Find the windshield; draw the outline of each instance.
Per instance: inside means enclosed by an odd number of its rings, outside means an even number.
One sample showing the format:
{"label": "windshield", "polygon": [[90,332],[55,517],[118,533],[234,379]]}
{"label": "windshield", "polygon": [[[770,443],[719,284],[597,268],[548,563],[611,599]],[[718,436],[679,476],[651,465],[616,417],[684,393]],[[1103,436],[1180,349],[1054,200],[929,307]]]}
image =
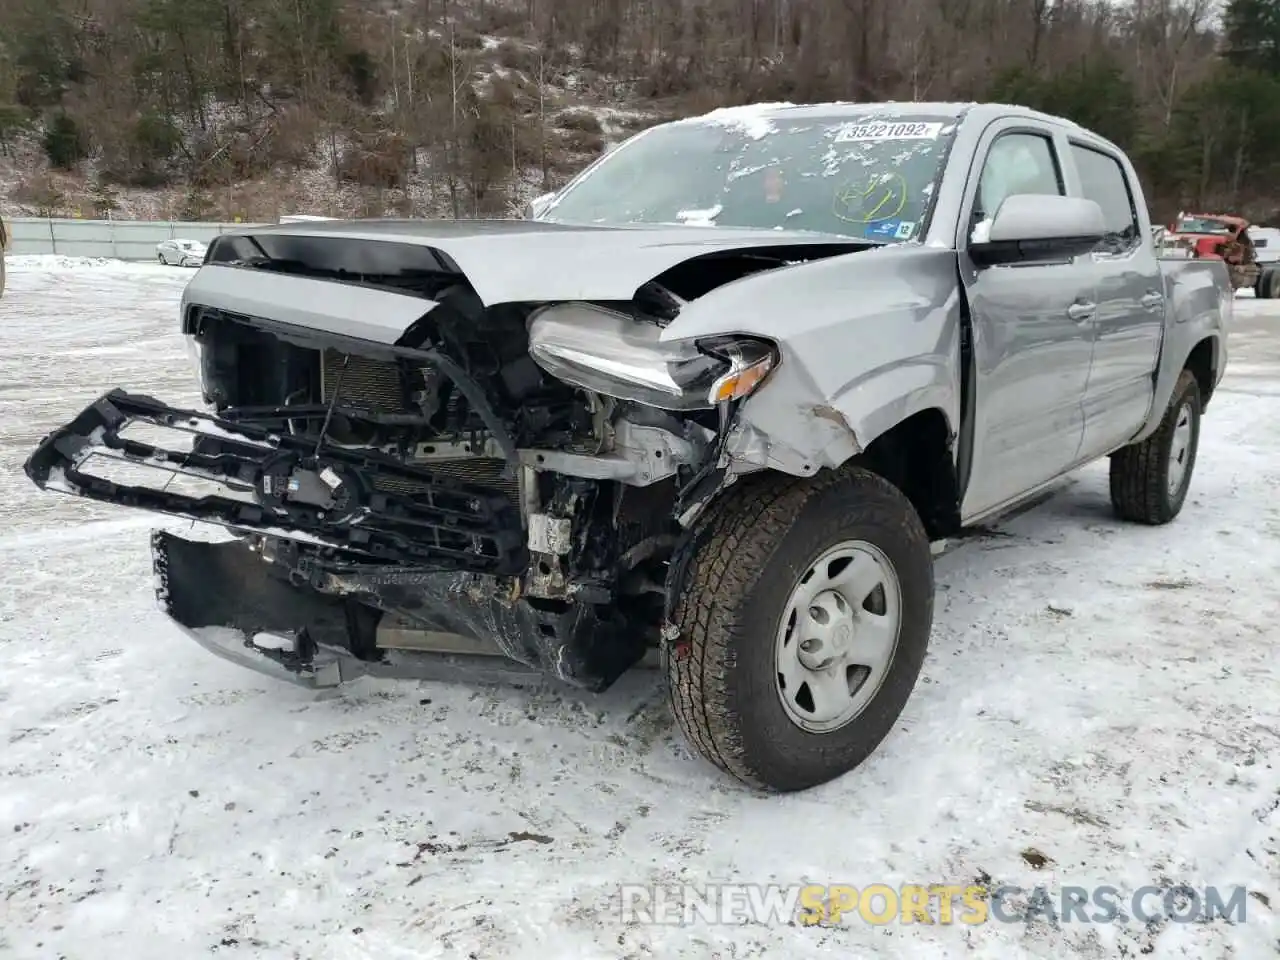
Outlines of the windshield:
{"label": "windshield", "polygon": [[662,223],[797,230],[890,242],[912,240],[924,231],[934,191],[957,123],[955,117],[882,114],[799,119],[735,109],[651,129],[625,144],[568,187],[542,215],[542,219],[566,222],[609,224]]}
{"label": "windshield", "polygon": [[1209,218],[1186,217],[1179,220],[1177,227],[1177,233],[1222,234],[1232,233],[1230,227],[1224,222]]}

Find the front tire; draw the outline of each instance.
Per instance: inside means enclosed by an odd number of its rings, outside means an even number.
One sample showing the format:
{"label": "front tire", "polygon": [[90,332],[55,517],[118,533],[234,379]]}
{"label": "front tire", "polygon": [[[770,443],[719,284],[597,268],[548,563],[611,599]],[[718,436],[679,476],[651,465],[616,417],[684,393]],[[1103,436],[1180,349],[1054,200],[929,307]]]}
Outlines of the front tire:
{"label": "front tire", "polygon": [[1121,448],[1112,456],[1110,466],[1110,493],[1113,506],[1119,518],[1149,525],[1161,525],[1170,522],[1180,513],[1189,489],[1197,455],[1202,405],[1198,383],[1190,371],[1182,370],[1159,428],[1144,441]]}
{"label": "front tire", "polygon": [[771,791],[796,791],[825,783],[856,768],[881,744],[904,709],[924,661],[932,625],[934,585],[930,543],[914,507],[899,490],[880,477],[862,469],[847,468],[813,481],[769,476],[742,482],[742,488],[730,492],[696,534],[674,611],[679,637],[662,648],[674,714],[687,739],[706,759],[748,785]]}

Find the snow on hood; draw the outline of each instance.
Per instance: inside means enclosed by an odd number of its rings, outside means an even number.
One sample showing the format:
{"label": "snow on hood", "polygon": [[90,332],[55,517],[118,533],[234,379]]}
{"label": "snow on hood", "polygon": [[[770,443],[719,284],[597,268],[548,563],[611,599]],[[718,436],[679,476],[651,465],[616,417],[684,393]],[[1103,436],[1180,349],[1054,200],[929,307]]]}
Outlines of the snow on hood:
{"label": "snow on hood", "polygon": [[677,219],[680,223],[690,226],[702,226],[715,227],[715,219],[723,210],[723,205],[717,204],[712,207],[705,209],[694,209],[682,210],[677,213]]}

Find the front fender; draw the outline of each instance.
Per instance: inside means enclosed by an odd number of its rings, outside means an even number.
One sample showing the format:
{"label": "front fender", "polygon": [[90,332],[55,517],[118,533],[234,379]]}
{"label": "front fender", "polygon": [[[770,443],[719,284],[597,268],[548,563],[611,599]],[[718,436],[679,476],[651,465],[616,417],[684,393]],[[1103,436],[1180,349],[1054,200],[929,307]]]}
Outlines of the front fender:
{"label": "front fender", "polygon": [[954,252],[903,244],[870,250],[753,275],[718,289],[686,306],[662,334],[663,340],[737,333],[768,337],[778,344],[782,361],[766,382],[744,403],[729,435],[727,453],[738,473],[767,467],[802,477],[841,464],[899,422],[924,409],[940,408],[954,432],[959,416],[959,350],[962,304]]}

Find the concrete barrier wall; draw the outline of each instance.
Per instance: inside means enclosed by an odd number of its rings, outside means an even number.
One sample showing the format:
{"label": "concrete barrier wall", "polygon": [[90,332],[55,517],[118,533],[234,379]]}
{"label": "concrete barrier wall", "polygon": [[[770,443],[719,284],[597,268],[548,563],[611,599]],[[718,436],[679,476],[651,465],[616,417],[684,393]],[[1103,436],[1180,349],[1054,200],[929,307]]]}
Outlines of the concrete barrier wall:
{"label": "concrete barrier wall", "polygon": [[15,255],[32,254],[55,254],[65,256],[99,257],[138,261],[156,259],[156,245],[163,240],[181,238],[207,243],[221,233],[251,225],[245,224],[211,222],[79,220],[36,218],[5,219],[13,241],[8,252]]}

